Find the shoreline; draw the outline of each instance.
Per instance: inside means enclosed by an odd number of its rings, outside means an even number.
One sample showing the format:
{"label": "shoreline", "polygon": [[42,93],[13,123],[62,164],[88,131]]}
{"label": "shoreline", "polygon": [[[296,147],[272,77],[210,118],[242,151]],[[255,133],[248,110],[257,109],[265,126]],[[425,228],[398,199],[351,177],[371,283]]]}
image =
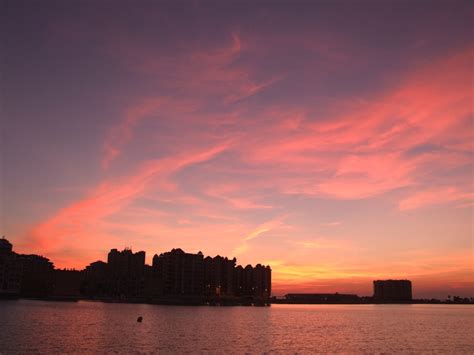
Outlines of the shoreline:
{"label": "shoreline", "polygon": [[209,301],[171,298],[150,300],[129,299],[123,300],[118,299],[70,297],[0,297],[0,301],[7,301],[28,300],[54,302],[70,302],[74,303],[79,301],[90,302],[112,303],[119,304],[143,304],[173,306],[191,306],[224,307],[269,307],[275,304],[290,305],[414,305],[421,304],[444,305],[474,305],[474,303],[441,301],[414,300],[411,302],[326,302],[290,302],[283,300],[271,300],[267,302],[262,301],[244,302],[240,300],[233,300]]}

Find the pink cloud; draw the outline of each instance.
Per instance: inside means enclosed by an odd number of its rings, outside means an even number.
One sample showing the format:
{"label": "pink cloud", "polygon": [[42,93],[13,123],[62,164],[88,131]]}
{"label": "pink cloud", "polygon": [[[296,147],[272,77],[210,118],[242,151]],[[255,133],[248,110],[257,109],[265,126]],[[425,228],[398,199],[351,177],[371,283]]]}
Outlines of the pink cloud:
{"label": "pink cloud", "polygon": [[399,209],[403,211],[415,209],[420,208],[427,206],[436,205],[450,202],[455,201],[472,200],[474,197],[474,193],[469,193],[462,191],[455,187],[451,186],[447,187],[438,187],[415,192],[414,194],[403,199],[399,203]]}
{"label": "pink cloud", "polygon": [[126,112],[123,120],[117,125],[112,127],[108,132],[104,143],[105,149],[105,155],[102,164],[105,169],[120,153],[120,148],[132,138],[133,130],[146,115],[151,113],[163,106],[167,99],[164,96],[152,99],[145,100],[139,105],[131,108]]}
{"label": "pink cloud", "polygon": [[[81,258],[81,245],[88,245],[93,244],[95,239],[96,248],[103,243],[109,244],[111,239],[108,235],[106,240],[101,240],[105,236],[97,231],[96,227],[103,218],[118,212],[135,199],[140,196],[154,183],[165,180],[172,174],[188,166],[206,161],[221,153],[229,147],[226,143],[211,148],[198,150],[177,156],[146,162],[135,174],[121,178],[117,181],[105,181],[96,187],[90,195],[79,201],[75,202],[60,210],[57,214],[38,224],[30,230],[31,242],[37,252],[51,253],[58,249],[67,248],[77,250],[76,258]],[[79,259],[70,258],[69,263],[77,263]]]}
{"label": "pink cloud", "polygon": [[[450,169],[472,163],[472,158],[459,149],[472,150],[473,133],[467,118],[472,112],[472,92],[470,76],[473,50],[469,49],[454,55],[442,58],[430,65],[411,72],[394,88],[390,88],[375,97],[369,102],[342,103],[340,111],[324,121],[312,120],[309,113],[270,109],[263,114],[262,122],[283,122],[279,125],[264,126],[256,124],[245,139],[247,144],[241,147],[243,159],[251,164],[267,166],[271,174],[280,176],[269,181],[283,192],[328,196],[341,199],[356,199],[380,195],[394,189],[415,185],[421,186],[426,183],[432,169]],[[421,146],[430,144],[439,147],[439,151],[428,151],[410,155],[411,151]],[[279,167],[288,167],[293,174],[289,174]],[[467,185],[463,185],[464,193],[471,188]]]}
{"label": "pink cloud", "polygon": [[206,195],[219,199],[238,209],[272,209],[273,206],[265,204],[259,203],[253,199],[249,196],[242,196],[242,186],[237,184],[231,184],[228,183],[219,185],[214,184],[211,186],[206,188],[205,191]]}
{"label": "pink cloud", "polygon": [[[250,68],[235,64],[242,54],[251,49],[238,32],[231,32],[228,41],[222,45],[206,46],[201,45],[178,49],[173,54],[165,54],[153,49],[139,47],[132,41],[122,40],[122,45],[110,50],[114,51],[119,50],[123,55],[123,59],[131,63],[135,70],[159,77],[169,90],[178,90],[182,96],[186,95],[194,97],[207,97],[211,95],[215,98],[221,97],[225,103],[230,103],[250,97],[258,93],[281,80],[282,76],[280,75],[262,80],[256,80],[251,77]],[[135,53],[132,58],[127,58],[131,53]]]}
{"label": "pink cloud", "polygon": [[163,96],[162,96],[141,99],[139,102],[124,111],[123,116],[116,125],[112,126],[107,132],[104,141],[104,156],[102,162],[102,167],[107,168],[113,160],[119,156],[124,146],[132,140],[135,129],[146,120],[152,118],[167,116],[175,117],[177,115],[185,115],[197,109],[197,104],[190,100],[178,100]]}

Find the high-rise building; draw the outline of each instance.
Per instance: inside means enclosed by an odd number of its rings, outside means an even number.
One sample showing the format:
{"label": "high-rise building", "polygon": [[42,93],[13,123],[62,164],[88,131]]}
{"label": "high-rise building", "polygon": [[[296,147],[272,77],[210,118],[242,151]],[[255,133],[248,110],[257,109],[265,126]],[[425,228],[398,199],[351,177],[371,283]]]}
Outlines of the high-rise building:
{"label": "high-rise building", "polygon": [[407,280],[377,280],[373,282],[374,288],[374,300],[377,302],[387,303],[406,302],[410,302],[412,299],[412,286],[411,281]]}
{"label": "high-rise building", "polygon": [[233,296],[235,295],[234,270],[236,262],[236,258],[230,259],[226,258],[219,256],[212,258],[208,256],[204,260],[204,274],[205,292],[207,296],[211,296],[224,295]]}
{"label": "high-rise building", "polygon": [[65,269],[61,270],[56,269],[53,273],[53,284],[52,297],[56,299],[65,300],[76,300],[80,298],[80,287],[82,279],[82,273],[77,270],[69,270]]}
{"label": "high-rise building", "polygon": [[153,257],[153,268],[155,272],[156,281],[158,284],[158,296],[202,296],[204,284],[204,267],[203,254],[200,252],[196,254],[186,253],[181,249],[177,248]]}
{"label": "high-rise building", "polygon": [[234,275],[233,277],[234,283],[235,296],[240,297],[244,295],[244,287],[243,283],[244,277],[244,268],[240,265],[236,266],[233,271]]}
{"label": "high-rise building", "polygon": [[84,275],[82,287],[82,293],[89,297],[105,297],[109,295],[109,292],[107,287],[108,275],[108,264],[102,261],[97,261],[90,264],[86,267],[84,271]]}
{"label": "high-rise building", "polygon": [[107,276],[107,289],[110,295],[116,297],[138,297],[143,296],[144,285],[145,253],[144,251],[133,253],[131,249],[127,248],[122,251],[118,251],[117,249],[113,249],[108,253],[107,270],[108,278]]}
{"label": "high-rise building", "polygon": [[268,299],[271,295],[271,270],[270,266],[265,266],[258,264],[254,267],[248,265],[244,268],[241,266],[236,267],[234,270],[235,285],[236,295],[242,297],[252,297],[258,299]]}
{"label": "high-rise building", "polygon": [[52,294],[54,281],[53,278],[54,264],[47,258],[33,254],[28,255],[20,254],[18,256],[23,265],[21,288],[21,292],[22,296],[35,297],[46,297]]}
{"label": "high-rise building", "polygon": [[107,262],[99,261],[91,263],[83,271],[55,269],[53,263],[44,256],[16,254],[10,242],[3,237],[0,241],[0,297],[18,297],[22,296],[36,298],[73,300],[82,297],[101,299],[126,300],[137,302],[161,302],[170,303],[177,302],[189,304],[267,304],[271,293],[271,267],[258,264],[254,267],[248,264],[245,268],[236,265],[236,260],[220,256],[204,258],[201,252],[194,254],[185,252],[181,249],[176,249],[154,256],[152,266],[145,265],[145,251],[134,253],[129,247],[121,251],[113,249],[108,253]]}
{"label": "high-rise building", "polygon": [[253,271],[254,276],[253,279],[254,288],[253,292],[253,296],[260,298],[266,298],[270,297],[271,293],[271,270],[269,266],[264,266],[260,264],[257,264]]}
{"label": "high-rise building", "polygon": [[22,274],[23,270],[23,263],[16,253],[12,252],[12,244],[6,239],[3,236],[0,240],[0,297],[16,297],[20,294]]}

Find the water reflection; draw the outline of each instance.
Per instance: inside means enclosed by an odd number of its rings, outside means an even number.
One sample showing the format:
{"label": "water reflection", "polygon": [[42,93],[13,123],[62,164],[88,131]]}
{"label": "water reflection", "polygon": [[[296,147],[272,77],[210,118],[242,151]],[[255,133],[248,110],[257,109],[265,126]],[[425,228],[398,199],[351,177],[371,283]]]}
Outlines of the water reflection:
{"label": "water reflection", "polygon": [[[192,307],[94,303],[95,302],[61,303],[17,300],[0,303],[0,353],[129,352],[307,352],[471,352],[474,347],[474,341],[471,333],[474,323],[474,307],[467,305],[275,305],[271,307]],[[137,323],[137,316],[143,316],[143,323]]]}

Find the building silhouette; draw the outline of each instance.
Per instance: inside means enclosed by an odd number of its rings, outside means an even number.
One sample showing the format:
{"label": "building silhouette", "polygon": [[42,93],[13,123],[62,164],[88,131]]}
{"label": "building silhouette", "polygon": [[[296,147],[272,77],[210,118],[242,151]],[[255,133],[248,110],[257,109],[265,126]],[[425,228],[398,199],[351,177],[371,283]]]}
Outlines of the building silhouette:
{"label": "building silhouette", "polygon": [[80,271],[76,270],[70,270],[64,269],[62,270],[54,269],[52,281],[53,280],[51,296],[52,299],[67,300],[75,300],[81,297],[81,284],[83,275]]}
{"label": "building silhouette", "polygon": [[287,302],[287,303],[304,304],[326,304],[351,303],[360,303],[360,299],[357,295],[353,294],[326,293],[291,293],[284,296]]}
{"label": "building silhouette", "polygon": [[108,255],[107,262],[98,261],[90,264],[82,271],[83,277],[81,288],[81,295],[87,298],[109,300],[124,300],[140,302],[160,303],[199,304],[211,303],[228,304],[252,304],[268,303],[271,295],[271,267],[258,264],[254,267],[247,265],[245,269],[241,266],[236,265],[236,260],[221,256],[211,257],[204,257],[203,253],[188,253],[179,248],[153,256],[151,267],[145,264],[145,252],[133,253],[131,249],[127,248],[121,251],[113,248]]}
{"label": "building silhouette", "polygon": [[374,293],[373,297],[375,302],[385,303],[412,302],[412,286],[411,281],[407,280],[377,280],[373,282],[374,289]]}
{"label": "building silhouette", "polygon": [[185,253],[183,250],[178,248],[158,255],[154,254],[152,267],[155,280],[156,290],[155,296],[175,297],[196,296],[202,296],[204,289],[204,269],[203,254],[200,252],[196,254]]}
{"label": "building silhouette", "polygon": [[131,249],[127,248],[122,251],[118,251],[117,249],[113,249],[109,252],[107,260],[107,289],[110,295],[119,298],[141,297],[145,286],[145,252],[143,251],[133,253]]}
{"label": "building silhouette", "polygon": [[11,243],[3,237],[0,240],[0,298],[12,298],[21,296],[26,297],[44,297],[52,294],[54,285],[53,273],[54,269],[53,263],[48,259],[42,256],[32,254],[28,255],[15,253]]}
{"label": "building silhouette", "polygon": [[76,270],[73,277],[71,271],[66,274],[61,270],[55,270],[52,262],[47,258],[33,254],[18,254],[13,251],[12,244],[3,237],[0,240],[0,298],[15,298],[20,297],[41,298],[53,297],[62,298],[62,292],[69,288],[68,294],[72,295],[71,289],[76,289],[75,295],[78,296],[78,292],[81,280],[81,274]]}
{"label": "building silhouette", "polygon": [[273,303],[473,303],[473,298],[464,298],[456,296],[445,301],[435,300],[412,300],[412,282],[408,280],[373,280],[374,292],[373,297],[360,297],[350,294],[329,293],[286,294],[285,299],[271,297],[272,287],[272,269],[262,264],[241,266],[237,264],[236,258],[231,259],[218,255],[214,257],[204,256],[202,252],[188,253],[178,248],[153,256],[152,265],[145,264],[145,251],[133,252],[129,247],[122,250],[111,249],[107,256],[107,261],[96,261],[91,263],[83,270],[60,270],[55,268],[53,262],[43,256],[32,254],[19,254],[14,252],[12,244],[4,236],[0,240],[0,298],[28,298],[52,300],[66,300],[91,299],[114,302],[141,302],[163,304],[267,305]]}
{"label": "building silhouette", "polygon": [[204,276],[205,292],[208,297],[218,296],[235,296],[235,274],[236,260],[235,258],[231,259],[226,258],[219,256],[212,258],[208,256],[204,260]]}
{"label": "building silhouette", "polygon": [[0,297],[7,298],[18,296],[21,288],[22,272],[23,269],[22,262],[17,254],[13,253],[12,248],[12,244],[3,237],[0,240]]}
{"label": "building silhouette", "polygon": [[51,294],[53,290],[53,277],[54,265],[49,259],[38,255],[31,254],[29,255],[18,255],[22,263],[23,272],[22,270],[21,292],[22,296],[31,297],[45,297]]}
{"label": "building silhouette", "polygon": [[14,253],[12,244],[3,237],[0,241],[0,297],[23,297],[47,299],[75,300],[81,298],[114,301],[191,304],[268,304],[271,296],[271,268],[260,264],[243,266],[237,265],[237,260],[218,255],[214,257],[204,256],[202,252],[188,253],[178,248],[153,256],[152,265],[145,264],[145,251],[133,252],[129,247],[122,250],[111,249],[107,256],[107,261],[97,261],[90,264],[83,270],[57,270],[49,259],[39,255]]}
{"label": "building silhouette", "polygon": [[108,266],[106,262],[101,261],[97,261],[90,264],[84,269],[83,274],[83,279],[81,287],[81,294],[82,294],[89,298],[104,298],[108,296]]}
{"label": "building silhouette", "polygon": [[265,298],[270,296],[271,292],[271,271],[269,266],[264,266],[258,263],[254,269],[253,268],[252,275],[252,296],[260,298]]}

